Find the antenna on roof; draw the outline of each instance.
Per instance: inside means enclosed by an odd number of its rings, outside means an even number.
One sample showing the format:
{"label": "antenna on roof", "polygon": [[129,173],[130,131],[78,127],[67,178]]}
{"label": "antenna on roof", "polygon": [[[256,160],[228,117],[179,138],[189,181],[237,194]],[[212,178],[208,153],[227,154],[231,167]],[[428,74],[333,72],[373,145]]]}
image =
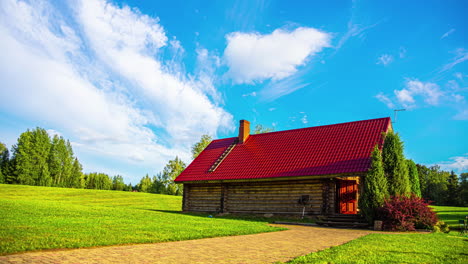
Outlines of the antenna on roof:
{"label": "antenna on roof", "polygon": [[406,111],[406,109],[395,109],[394,112],[394,119],[393,123],[396,123],[397,119],[397,112],[402,111]]}

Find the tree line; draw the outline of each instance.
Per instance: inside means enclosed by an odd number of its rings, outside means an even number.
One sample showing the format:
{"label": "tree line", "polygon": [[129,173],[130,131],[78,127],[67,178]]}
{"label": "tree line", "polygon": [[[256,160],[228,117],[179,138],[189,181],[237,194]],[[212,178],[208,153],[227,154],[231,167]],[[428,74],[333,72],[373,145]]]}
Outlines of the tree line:
{"label": "tree line", "polygon": [[[32,130],[28,130],[20,135],[15,145],[13,145],[10,152],[4,143],[0,143],[0,183],[60,187],[128,191],[135,191],[175,195],[182,195],[183,189],[182,184],[175,184],[173,180],[186,168],[186,164],[178,157],[169,161],[162,171],[151,178],[147,175],[143,177],[137,185],[125,184],[123,176],[117,175],[112,177],[104,173],[93,172],[89,173],[83,173],[82,165],[74,154],[72,146],[69,140],[65,140],[62,136],[55,135],[51,137],[45,129],[38,127]],[[193,159],[211,142],[212,138],[207,135],[203,135],[200,140],[192,148]]]}
{"label": "tree line", "polygon": [[362,181],[362,194],[359,198],[359,208],[369,221],[376,217],[376,209],[382,206],[385,200],[391,197],[398,196],[409,196],[413,195],[424,199],[438,205],[468,206],[468,173],[461,173],[460,178],[453,172],[442,171],[438,165],[428,167],[424,165],[417,164],[413,161],[404,157],[404,145],[398,134],[391,131],[385,135],[385,140],[381,149],[376,145],[371,155],[371,167]]}

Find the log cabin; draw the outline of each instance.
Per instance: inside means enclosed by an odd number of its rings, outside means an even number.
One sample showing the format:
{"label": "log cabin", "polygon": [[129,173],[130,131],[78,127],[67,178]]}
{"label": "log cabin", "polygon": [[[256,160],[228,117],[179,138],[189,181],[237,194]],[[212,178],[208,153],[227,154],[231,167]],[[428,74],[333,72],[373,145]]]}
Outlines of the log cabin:
{"label": "log cabin", "polygon": [[357,214],[359,210],[358,205],[360,182],[370,167],[370,156],[375,145],[382,146],[385,133],[391,129],[391,118],[383,118],[265,133],[261,134],[250,134],[250,122],[241,119],[238,137],[213,140],[174,181],[183,184],[184,189],[183,196],[183,212],[200,212],[223,213],[317,216],[343,214]]}

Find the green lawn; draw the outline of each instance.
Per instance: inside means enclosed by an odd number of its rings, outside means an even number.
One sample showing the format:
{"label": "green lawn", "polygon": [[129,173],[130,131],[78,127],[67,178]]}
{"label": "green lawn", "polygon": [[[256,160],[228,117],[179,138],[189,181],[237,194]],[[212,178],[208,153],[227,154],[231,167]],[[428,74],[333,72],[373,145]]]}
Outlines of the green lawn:
{"label": "green lawn", "polygon": [[437,233],[425,234],[407,233],[409,234],[372,234],[352,241],[346,244],[297,258],[287,263],[297,264],[302,263],[449,263],[453,264],[458,263],[468,263],[468,239],[465,237]]}
{"label": "green lawn", "polygon": [[[303,263],[468,263],[468,237],[459,236],[456,229],[449,234],[435,233],[421,234],[416,233],[398,234],[372,234],[352,241],[346,244],[297,258],[289,262],[294,264]],[[468,213],[468,207],[463,207],[432,206],[437,213],[440,220],[444,221],[453,227],[458,227],[458,220],[464,218]]]}
{"label": "green lawn", "polygon": [[439,206],[431,206],[437,214],[440,220],[443,221],[448,224],[452,228],[459,228],[459,220],[466,219],[466,216],[468,216],[468,207],[461,207]]}
{"label": "green lawn", "polygon": [[181,197],[154,194],[59,188],[0,184],[0,254],[32,250],[58,248],[72,248],[120,244],[157,242],[194,239],[209,237],[248,234],[280,230],[266,225],[267,222],[230,219],[210,218],[206,215],[188,215],[180,213],[181,205]]}

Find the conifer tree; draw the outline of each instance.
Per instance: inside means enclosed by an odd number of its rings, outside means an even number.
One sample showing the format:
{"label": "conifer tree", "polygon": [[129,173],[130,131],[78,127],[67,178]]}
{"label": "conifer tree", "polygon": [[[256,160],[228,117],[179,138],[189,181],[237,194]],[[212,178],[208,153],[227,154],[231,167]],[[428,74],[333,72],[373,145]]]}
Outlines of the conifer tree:
{"label": "conifer tree", "polygon": [[4,173],[5,169],[4,168],[6,167],[9,160],[9,155],[8,148],[4,144],[0,142],[0,183],[5,183],[6,181],[5,175]]}
{"label": "conifer tree", "polygon": [[390,195],[408,195],[411,191],[406,161],[403,152],[403,143],[400,139],[399,135],[391,131],[386,134],[382,154],[384,170],[386,176],[388,180],[389,190]]}
{"label": "conifer tree", "polygon": [[415,194],[417,197],[421,197],[421,190],[418,172],[417,166],[413,160],[406,160],[408,169],[409,180],[411,189],[411,193]]}
{"label": "conifer tree", "polygon": [[370,168],[363,180],[363,187],[362,194],[359,199],[359,207],[362,213],[370,223],[374,220],[376,216],[376,209],[383,205],[384,201],[389,196],[387,179],[385,176],[384,172],[382,159],[381,152],[376,145],[371,156],[371,161]]}

